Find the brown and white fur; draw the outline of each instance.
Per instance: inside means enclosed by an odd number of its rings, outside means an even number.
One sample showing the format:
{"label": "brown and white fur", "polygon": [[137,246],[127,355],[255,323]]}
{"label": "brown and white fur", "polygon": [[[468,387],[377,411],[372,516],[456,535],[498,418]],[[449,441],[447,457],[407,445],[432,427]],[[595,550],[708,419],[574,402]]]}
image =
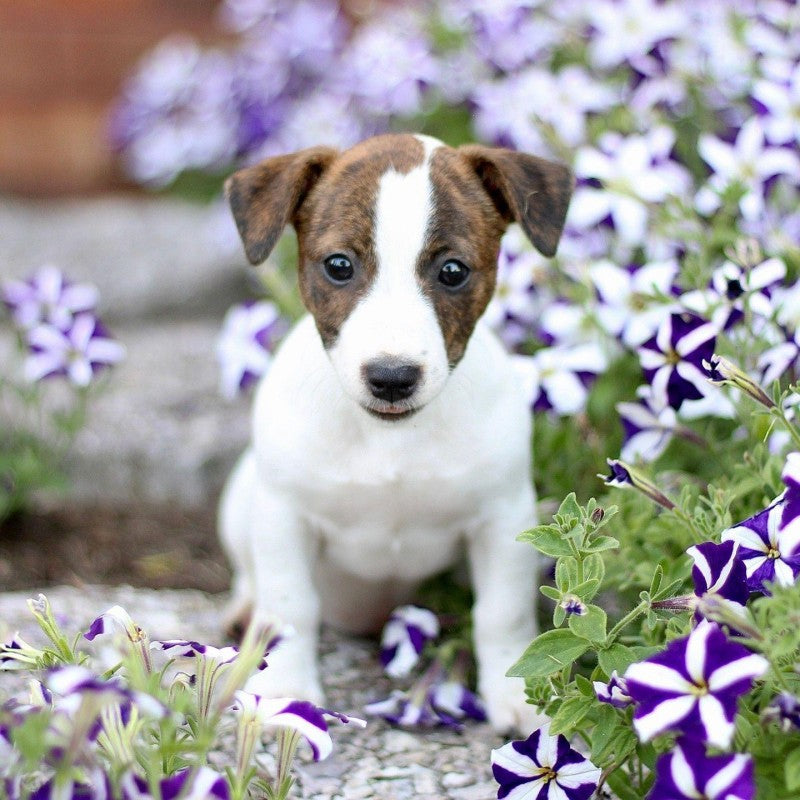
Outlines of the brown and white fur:
{"label": "brown and white fur", "polygon": [[[360,634],[378,630],[394,606],[409,601],[420,581],[451,566],[466,549],[475,595],[473,618],[480,691],[496,729],[531,729],[536,711],[525,702],[522,681],[504,675],[535,635],[536,563],[532,547],[515,542],[516,535],[534,523],[535,507],[530,470],[530,410],[507,353],[480,318],[494,291],[500,238],[510,221],[517,221],[542,254],[555,253],[573,185],[567,168],[532,156],[483,146],[448,147],[426,136],[386,135],[370,139],[344,152],[320,147],[270,159],[234,174],[227,184],[228,197],[250,262],[263,262],[288,223],[298,234],[300,293],[309,312],[286,338],[255,395],[252,442],[229,479],[220,506],[221,537],[234,569],[232,618],[274,615],[295,629],[249,688],[260,693],[323,700],[315,655],[320,621]],[[446,287],[439,279],[443,264],[454,259],[471,270],[463,287]],[[344,254],[352,266],[352,278],[335,284],[326,274],[325,259]],[[411,368],[400,392],[385,392],[369,370],[376,364],[390,377]]]}

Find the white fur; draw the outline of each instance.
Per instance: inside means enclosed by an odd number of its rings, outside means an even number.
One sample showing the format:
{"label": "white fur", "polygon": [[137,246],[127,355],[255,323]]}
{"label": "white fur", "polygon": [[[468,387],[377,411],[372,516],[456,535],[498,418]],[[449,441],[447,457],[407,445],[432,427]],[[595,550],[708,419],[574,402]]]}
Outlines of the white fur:
{"label": "white fur", "polygon": [[[534,524],[534,502],[529,465],[530,411],[512,362],[493,334],[479,321],[461,362],[448,374],[444,345],[432,305],[415,284],[414,267],[431,210],[428,163],[405,175],[389,172],[381,182],[377,211],[376,242],[380,265],[374,287],[347,318],[333,351],[326,353],[310,315],[301,320],[284,342],[256,393],[253,415],[253,444],[230,477],[220,505],[220,534],[234,568],[232,614],[251,608],[256,616],[276,615],[297,631],[271,654],[270,667],[254,678],[250,688],[259,693],[322,700],[316,657],[318,626],[323,620],[358,633],[378,629],[394,606],[409,601],[418,582],[454,564],[466,549],[475,591],[473,618],[480,690],[495,728],[529,733],[538,717],[525,698],[521,680],[505,678],[505,672],[534,637],[535,555],[531,546],[515,542],[516,534]],[[375,418],[359,406],[367,401],[360,370],[365,361],[385,353],[422,363],[425,377],[414,399],[419,408],[413,416],[393,422]]]}

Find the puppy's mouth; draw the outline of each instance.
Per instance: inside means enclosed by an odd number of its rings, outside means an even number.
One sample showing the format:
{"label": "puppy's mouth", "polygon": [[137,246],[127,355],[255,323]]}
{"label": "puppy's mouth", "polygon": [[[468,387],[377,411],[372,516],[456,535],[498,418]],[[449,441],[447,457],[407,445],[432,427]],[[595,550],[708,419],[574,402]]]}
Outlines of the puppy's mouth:
{"label": "puppy's mouth", "polygon": [[418,411],[420,407],[415,407],[400,403],[394,404],[387,403],[378,405],[363,405],[362,407],[372,416],[390,422],[397,422],[410,417]]}

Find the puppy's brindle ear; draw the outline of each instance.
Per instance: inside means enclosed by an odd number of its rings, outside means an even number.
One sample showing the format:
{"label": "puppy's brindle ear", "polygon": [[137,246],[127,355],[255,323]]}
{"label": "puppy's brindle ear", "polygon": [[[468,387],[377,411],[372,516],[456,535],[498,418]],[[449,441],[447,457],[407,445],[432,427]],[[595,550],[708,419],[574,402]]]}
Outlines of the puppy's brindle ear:
{"label": "puppy's brindle ear", "polygon": [[309,192],[320,176],[338,154],[336,149],[325,147],[314,147],[291,154],[266,159],[257,165],[239,170],[228,178],[225,184],[225,191],[249,261],[254,265],[263,262],[273,249],[286,225],[293,222],[298,211]]}
{"label": "puppy's brindle ear", "polygon": [[457,149],[465,157],[477,174],[499,213],[505,221],[519,223],[534,246],[547,257],[554,256],[562,232],[573,187],[572,173],[565,165],[523,153],[501,148],[495,148],[478,145],[466,145]]}

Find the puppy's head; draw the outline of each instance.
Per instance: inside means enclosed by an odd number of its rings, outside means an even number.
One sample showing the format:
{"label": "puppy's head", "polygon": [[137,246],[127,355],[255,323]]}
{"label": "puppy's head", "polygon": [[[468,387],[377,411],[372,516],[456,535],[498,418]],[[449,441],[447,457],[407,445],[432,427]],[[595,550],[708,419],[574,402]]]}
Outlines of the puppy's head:
{"label": "puppy's head", "polygon": [[555,253],[573,186],[568,168],[527,154],[475,145],[451,148],[430,137],[392,134],[371,138],[344,152],[319,147],[269,159],[233,174],[225,187],[249,260],[256,265],[267,257],[287,224],[292,223],[298,235],[300,291],[346,392],[367,411],[394,422],[423,407],[441,391],[451,370],[461,359],[474,326],[491,298],[495,284],[500,239],[509,222],[518,221],[536,248],[549,257]]}

